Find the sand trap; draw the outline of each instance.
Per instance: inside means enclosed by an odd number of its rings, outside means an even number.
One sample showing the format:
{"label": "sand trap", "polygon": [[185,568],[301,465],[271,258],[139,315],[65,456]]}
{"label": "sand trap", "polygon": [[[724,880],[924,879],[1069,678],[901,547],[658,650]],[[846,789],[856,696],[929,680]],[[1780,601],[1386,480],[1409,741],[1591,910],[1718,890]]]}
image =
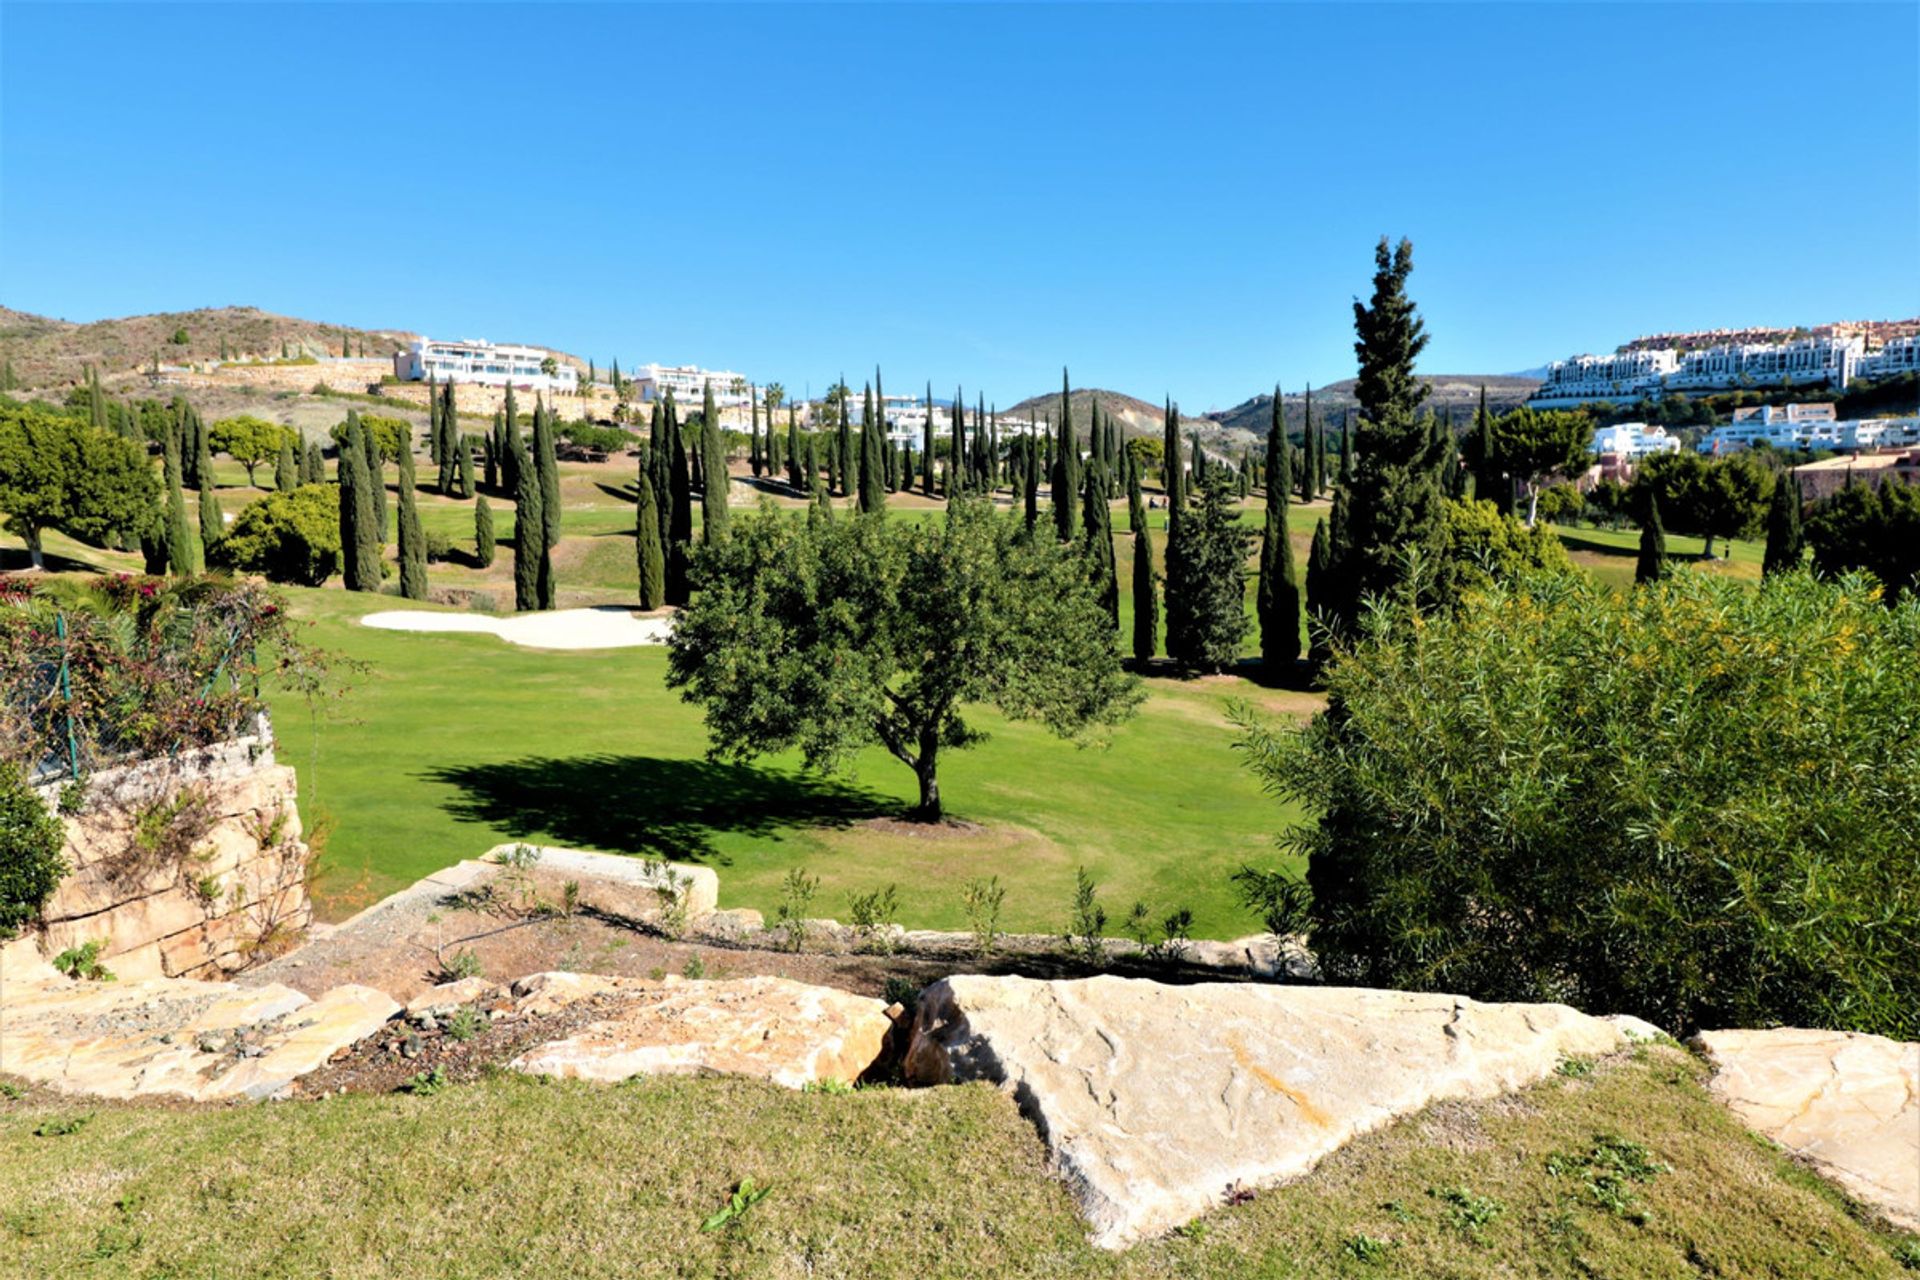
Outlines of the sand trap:
{"label": "sand trap", "polygon": [[411,610],[385,611],[365,616],[361,624],[375,628],[422,632],[456,632],[492,634],[517,645],[549,649],[595,649],[665,643],[673,625],[670,616],[642,617],[621,606],[601,606],[507,616]]}

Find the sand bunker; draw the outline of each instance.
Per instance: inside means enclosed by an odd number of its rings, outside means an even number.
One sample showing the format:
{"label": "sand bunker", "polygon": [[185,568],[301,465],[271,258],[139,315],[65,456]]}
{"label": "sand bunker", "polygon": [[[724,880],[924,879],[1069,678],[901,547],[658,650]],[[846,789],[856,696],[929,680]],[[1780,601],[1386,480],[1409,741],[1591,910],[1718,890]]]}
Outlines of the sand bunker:
{"label": "sand bunker", "polygon": [[383,611],[365,616],[361,624],[375,628],[410,631],[486,633],[522,646],[551,649],[595,649],[665,643],[673,625],[670,616],[639,616],[620,606],[600,606],[507,616],[414,610]]}

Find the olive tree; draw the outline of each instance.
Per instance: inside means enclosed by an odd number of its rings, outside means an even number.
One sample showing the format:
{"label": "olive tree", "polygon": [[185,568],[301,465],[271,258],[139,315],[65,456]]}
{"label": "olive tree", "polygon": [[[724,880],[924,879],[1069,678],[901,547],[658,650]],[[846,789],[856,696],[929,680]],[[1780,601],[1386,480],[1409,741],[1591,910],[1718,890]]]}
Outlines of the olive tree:
{"label": "olive tree", "polygon": [[831,771],[865,747],[879,745],[914,772],[919,790],[911,818],[936,822],[943,814],[937,767],[943,751],[971,746],[984,736],[965,717],[970,706],[990,705],[1013,720],[1036,720],[1064,738],[1126,718],[1140,699],[1136,681],[1121,668],[1115,629],[1084,571],[1077,549],[1021,536],[1019,521],[1001,519],[982,501],[956,502],[944,520],[907,525],[877,517],[805,522],[767,507],[700,552],[694,566],[697,594],[678,619],[669,647],[669,685],[703,707],[715,757],[738,760],[796,747],[810,767]]}
{"label": "olive tree", "polygon": [[260,573],[274,581],[318,587],[339,570],[341,559],[339,487],[325,484],[303,486],[287,492],[274,492],[242,508],[213,555],[222,566]]}
{"label": "olive tree", "polygon": [[226,454],[242,465],[247,472],[249,487],[256,487],[255,473],[258,466],[278,455],[284,445],[297,441],[297,435],[291,428],[249,415],[240,415],[217,421],[209,426],[209,445],[212,450]]}
{"label": "olive tree", "polygon": [[26,543],[33,569],[42,568],[42,534],[47,529],[58,529],[92,542],[101,542],[116,531],[138,533],[154,519],[159,488],[143,447],[78,418],[60,416],[27,406],[0,407],[0,513]]}

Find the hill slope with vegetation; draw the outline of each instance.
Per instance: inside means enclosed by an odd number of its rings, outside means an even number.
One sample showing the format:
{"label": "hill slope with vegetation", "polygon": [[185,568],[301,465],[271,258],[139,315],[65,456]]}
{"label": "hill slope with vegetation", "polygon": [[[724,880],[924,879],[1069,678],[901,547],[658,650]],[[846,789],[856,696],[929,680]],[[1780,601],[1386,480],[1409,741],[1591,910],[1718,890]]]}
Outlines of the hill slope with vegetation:
{"label": "hill slope with vegetation", "polygon": [[[1508,375],[1436,374],[1422,376],[1420,381],[1431,390],[1426,404],[1464,424],[1478,407],[1481,388],[1485,388],[1489,409],[1500,413],[1519,407],[1539,384],[1537,379]],[[1263,393],[1226,410],[1205,415],[1214,424],[1225,429],[1264,434],[1270,421],[1272,395]],[[1337,420],[1340,414],[1357,408],[1354,379],[1347,379],[1312,389],[1312,405],[1321,421]],[[1299,391],[1282,393],[1283,414],[1289,430],[1299,430],[1304,421],[1306,399]]]}
{"label": "hill slope with vegetation", "polygon": [[[1159,436],[1164,426],[1165,407],[1120,392],[1098,388],[1081,388],[1070,390],[1069,400],[1076,426],[1084,433],[1092,415],[1092,407],[1097,400],[1103,415],[1110,415],[1120,423],[1127,434]],[[1002,417],[1022,418],[1039,417],[1056,421],[1060,411],[1060,392],[1055,391],[1029,397],[1000,411]],[[1196,418],[1182,414],[1182,430],[1210,429],[1213,424],[1202,418]]]}

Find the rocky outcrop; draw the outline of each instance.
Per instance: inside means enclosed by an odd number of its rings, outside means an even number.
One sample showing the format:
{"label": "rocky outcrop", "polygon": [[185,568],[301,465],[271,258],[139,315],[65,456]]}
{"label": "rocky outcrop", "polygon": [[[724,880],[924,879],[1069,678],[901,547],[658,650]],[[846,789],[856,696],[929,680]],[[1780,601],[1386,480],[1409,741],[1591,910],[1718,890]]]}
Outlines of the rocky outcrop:
{"label": "rocky outcrop", "polygon": [[43,909],[39,947],[49,957],[90,942],[104,943],[101,957],[121,979],[219,975],[239,969],[258,956],[292,944],[312,918],[305,877],[310,853],[301,838],[293,769],[272,764],[269,755],[263,762],[229,761],[216,768],[160,769],[155,763],[113,772],[94,779],[84,808],[65,819],[68,873]]}
{"label": "rocky outcrop", "polygon": [[1860,1200],[1876,1208],[1905,1230],[1920,1231],[1920,1043],[1905,1043],[1867,1034],[1782,1028],[1772,1030],[1703,1032],[1694,1039],[1715,1068],[1709,1089],[1747,1125],[1808,1161]]}
{"label": "rocky outcrop", "polygon": [[1445,994],[1215,983],[1181,986],[1114,977],[1048,982],[1012,977],[955,976],[922,992],[905,1065],[909,1082],[930,1084],[986,1079],[1008,1088],[1038,1126],[1098,1245],[1116,1248],[1186,1223],[1238,1189],[1263,1186],[1301,1175],[1352,1138],[1439,1100],[1491,1095],[1530,1084],[1551,1073],[1564,1056],[1609,1053],[1628,1043],[1628,1029],[1556,1004],[1486,1004]]}
{"label": "rocky outcrop", "polygon": [[315,1000],[281,985],[242,988],[230,983],[175,979],[116,982],[75,981],[57,976],[30,981],[9,976],[0,989],[0,1070],[64,1092],[112,1098],[169,1097],[203,1101],[268,1098],[282,1093],[296,1080],[375,1031],[399,1010],[395,1001],[370,987],[338,987]]}
{"label": "rocky outcrop", "polygon": [[540,975],[516,985],[524,1012],[532,1001],[551,1002],[566,995],[619,1001],[617,1009],[568,1038],[538,1046],[516,1058],[510,1067],[531,1074],[616,1082],[638,1075],[719,1074],[748,1076],[795,1088],[827,1080],[853,1083],[880,1058],[891,1022],[881,1001],[773,976],[723,981],[608,979],[566,974]]}

